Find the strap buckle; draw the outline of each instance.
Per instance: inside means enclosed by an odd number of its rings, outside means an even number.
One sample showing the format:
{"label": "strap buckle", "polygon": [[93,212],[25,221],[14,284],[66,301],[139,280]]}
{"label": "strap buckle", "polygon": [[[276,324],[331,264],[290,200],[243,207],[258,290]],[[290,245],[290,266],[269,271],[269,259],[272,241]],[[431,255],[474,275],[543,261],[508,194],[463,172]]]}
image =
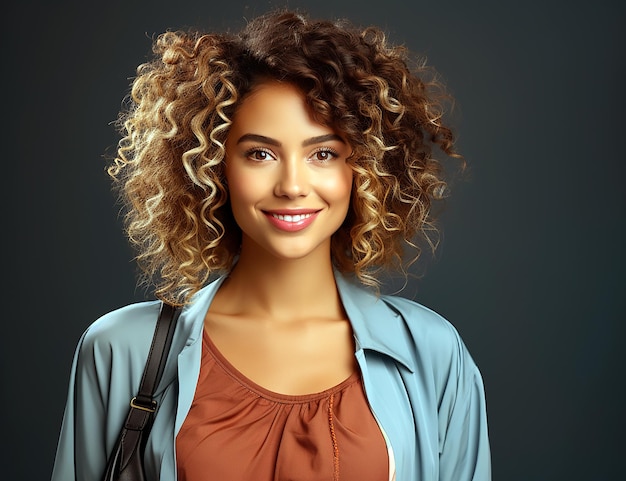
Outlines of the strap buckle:
{"label": "strap buckle", "polygon": [[156,401],[151,401],[151,405],[150,406],[142,405],[137,403],[137,398],[133,397],[130,402],[130,406],[133,408],[149,412],[155,412],[157,405]]}

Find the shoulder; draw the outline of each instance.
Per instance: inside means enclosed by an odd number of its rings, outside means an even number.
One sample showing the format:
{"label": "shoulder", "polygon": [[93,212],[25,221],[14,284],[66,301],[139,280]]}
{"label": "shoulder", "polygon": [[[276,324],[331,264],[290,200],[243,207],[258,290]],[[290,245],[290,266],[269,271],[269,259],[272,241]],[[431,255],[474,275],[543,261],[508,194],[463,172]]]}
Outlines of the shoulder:
{"label": "shoulder", "polygon": [[383,295],[380,299],[390,310],[391,315],[398,317],[402,322],[397,325],[404,331],[404,335],[408,335],[413,341],[427,344],[438,350],[443,348],[454,349],[459,347],[459,343],[462,342],[458,332],[451,322],[435,311],[415,301],[399,296]]}
{"label": "shoulder", "polygon": [[381,296],[381,301],[385,303],[402,321],[400,325],[405,334],[416,348],[430,351],[432,355],[439,355],[447,357],[460,354],[466,349],[457,330],[449,320],[433,310],[415,301],[398,296],[386,296]]}
{"label": "shoulder", "polygon": [[478,367],[458,331],[451,322],[436,312],[414,301],[398,296],[381,296],[381,299],[397,317],[395,336],[401,336],[408,342],[410,350],[413,354],[412,358],[414,370],[419,366],[428,366],[435,376],[440,384],[444,384],[452,378],[463,379],[473,382],[481,377]]}
{"label": "shoulder", "polygon": [[111,364],[117,360],[127,363],[137,360],[140,364],[144,363],[150,346],[160,307],[160,301],[148,301],[128,305],[105,314],[92,323],[85,331],[79,347],[79,358],[84,362],[94,363],[94,367],[101,365],[111,368]]}
{"label": "shoulder", "polygon": [[109,312],[105,314],[92,323],[87,329],[85,336],[85,341],[104,344],[116,347],[131,344],[139,338],[143,338],[147,333],[150,340],[156,323],[161,304],[160,301],[146,301],[125,306]]}
{"label": "shoulder", "polygon": [[447,319],[421,304],[403,297],[388,295],[376,295],[368,289],[350,279],[337,276],[337,282],[344,306],[352,324],[359,347],[387,355],[402,363],[412,371],[418,370],[420,366],[428,365],[432,369],[442,369],[446,372],[453,365],[468,360],[467,351],[456,329]]}
{"label": "shoulder", "polygon": [[439,344],[454,343],[458,335],[452,325],[439,314],[416,302],[403,297],[391,295],[378,295],[373,292],[353,279],[342,276],[337,276],[337,284],[342,301],[357,336],[366,341],[379,342],[392,346],[397,343],[408,342],[432,342]]}

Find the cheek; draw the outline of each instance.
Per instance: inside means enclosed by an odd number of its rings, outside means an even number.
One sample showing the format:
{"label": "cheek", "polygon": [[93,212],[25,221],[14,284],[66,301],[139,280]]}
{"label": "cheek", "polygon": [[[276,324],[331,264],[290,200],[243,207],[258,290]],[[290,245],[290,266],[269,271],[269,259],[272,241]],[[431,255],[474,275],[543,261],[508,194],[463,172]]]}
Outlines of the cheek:
{"label": "cheek", "polygon": [[325,178],[324,189],[327,199],[336,203],[340,203],[342,202],[349,203],[351,195],[353,180],[353,174],[352,169],[344,169],[333,176]]}
{"label": "cheek", "polygon": [[245,171],[235,170],[227,170],[226,175],[230,200],[232,206],[243,207],[250,204],[254,204],[259,196],[259,183],[254,181],[254,176]]}

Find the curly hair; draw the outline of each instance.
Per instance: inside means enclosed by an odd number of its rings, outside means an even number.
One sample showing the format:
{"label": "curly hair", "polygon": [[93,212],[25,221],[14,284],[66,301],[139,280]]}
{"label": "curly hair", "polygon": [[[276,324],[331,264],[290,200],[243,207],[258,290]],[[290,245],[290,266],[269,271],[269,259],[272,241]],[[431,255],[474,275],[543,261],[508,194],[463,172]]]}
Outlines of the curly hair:
{"label": "curly hair", "polygon": [[[143,283],[154,285],[156,297],[184,305],[212,276],[232,269],[240,246],[241,232],[233,218],[224,179],[225,144],[233,116],[242,100],[259,83],[273,78],[299,87],[316,121],[340,131],[354,148],[349,161],[354,172],[353,189],[348,217],[331,239],[332,262],[339,271],[355,274],[362,283],[376,287],[379,270],[404,269],[421,255],[423,244],[435,248],[437,230],[430,210],[434,201],[444,198],[447,188],[441,162],[433,157],[432,150],[437,147],[448,156],[463,159],[454,151],[454,134],[442,121],[450,97],[432,69],[422,63],[412,62],[405,47],[390,45],[381,29],[374,27],[359,29],[347,21],[311,20],[301,13],[282,10],[268,13],[250,21],[238,34],[167,31],[154,40],[152,59],[138,67],[127,106],[120,114],[118,126],[122,135],[116,157],[107,170],[118,188],[125,211],[126,232],[137,253]],[[409,261],[404,260],[407,246],[413,253]]]}

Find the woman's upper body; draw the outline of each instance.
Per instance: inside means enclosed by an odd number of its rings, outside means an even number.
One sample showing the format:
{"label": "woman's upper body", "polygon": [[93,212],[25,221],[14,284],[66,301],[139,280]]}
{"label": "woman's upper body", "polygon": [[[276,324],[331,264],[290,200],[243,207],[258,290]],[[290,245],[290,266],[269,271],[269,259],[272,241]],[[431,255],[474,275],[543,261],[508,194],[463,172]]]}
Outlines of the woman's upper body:
{"label": "woman's upper body", "polygon": [[[395,296],[377,296],[338,273],[336,277],[338,291],[354,332],[355,354],[372,411],[386,437],[392,452],[397,480],[490,480],[490,458],[484,394],[480,373],[454,328],[439,315],[414,302]],[[113,311],[95,322],[82,337],[73,362],[68,398],[52,481],[79,480],[83,481],[100,480],[108,454],[116,440],[144,366],[159,308],[159,302],[144,302]],[[176,480],[175,438],[186,418],[195,394],[200,368],[205,317],[223,279],[221,278],[200,291],[182,311],[163,378],[157,390],[159,406],[145,454],[148,473],[153,479]]]}
{"label": "woman's upper body", "polygon": [[[155,478],[174,480],[177,455],[175,440],[190,411],[198,385],[204,332],[238,374],[271,392],[297,396],[327,391],[356,373],[362,378],[365,398],[389,450],[389,466],[399,479],[489,479],[489,458],[481,376],[454,329],[434,313],[401,298],[375,296],[345,281],[343,275],[353,276],[357,283],[377,287],[380,270],[404,269],[407,252],[415,262],[424,246],[434,246],[431,204],[442,198],[446,187],[441,164],[432,153],[434,147],[455,158],[452,131],[442,123],[444,96],[437,81],[425,81],[426,68],[411,69],[404,49],[388,45],[380,29],[357,30],[344,22],[313,21],[287,11],[254,18],[238,35],[167,32],[155,41],[155,59],[139,67],[128,109],[119,120],[124,134],[109,174],[116,180],[126,212],[127,236],[138,250],[137,260],[158,298],[185,306],[160,391],[160,406],[146,452],[147,468]],[[118,434],[127,405],[141,375],[157,306],[146,302],[113,312],[95,323],[82,339],[75,361],[54,479],[97,479]],[[228,275],[206,288],[207,281],[218,273]],[[329,406],[329,417],[338,411]]]}

